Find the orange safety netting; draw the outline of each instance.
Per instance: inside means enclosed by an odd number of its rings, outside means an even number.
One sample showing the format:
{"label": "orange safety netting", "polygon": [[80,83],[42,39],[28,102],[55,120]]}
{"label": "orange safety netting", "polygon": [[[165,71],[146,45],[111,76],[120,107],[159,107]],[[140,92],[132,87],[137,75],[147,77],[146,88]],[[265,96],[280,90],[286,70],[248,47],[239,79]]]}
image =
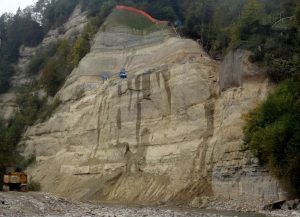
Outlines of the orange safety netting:
{"label": "orange safety netting", "polygon": [[116,8],[118,10],[124,10],[129,11],[140,14],[146,17],[147,19],[156,24],[166,24],[169,22],[167,21],[161,21],[154,18],[150,15],[144,11],[131,7],[122,5],[117,5]]}

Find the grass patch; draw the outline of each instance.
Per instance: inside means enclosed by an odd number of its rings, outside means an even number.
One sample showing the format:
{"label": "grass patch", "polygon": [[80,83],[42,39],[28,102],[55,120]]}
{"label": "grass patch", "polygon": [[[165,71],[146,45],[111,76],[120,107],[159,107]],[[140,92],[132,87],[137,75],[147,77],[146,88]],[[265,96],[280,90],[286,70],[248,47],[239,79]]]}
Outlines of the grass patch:
{"label": "grass patch", "polygon": [[133,30],[135,30],[139,31],[143,34],[148,34],[157,31],[164,30],[168,28],[168,24],[156,24],[152,22],[142,15],[141,14],[137,14],[133,12],[127,11],[114,10],[111,14],[107,19],[104,25],[104,28],[110,28],[118,26],[126,26]]}

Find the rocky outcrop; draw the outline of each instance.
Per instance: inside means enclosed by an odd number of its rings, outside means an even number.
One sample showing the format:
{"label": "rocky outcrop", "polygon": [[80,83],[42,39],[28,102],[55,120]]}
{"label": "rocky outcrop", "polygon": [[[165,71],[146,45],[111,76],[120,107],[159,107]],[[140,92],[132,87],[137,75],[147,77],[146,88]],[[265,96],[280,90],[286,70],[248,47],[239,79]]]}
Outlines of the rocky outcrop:
{"label": "rocky outcrop", "polygon": [[[28,170],[33,179],[40,182],[44,190],[75,198],[114,201],[126,203],[170,203],[200,206],[204,203],[204,198],[211,197],[261,202],[271,200],[277,200],[284,196],[278,182],[269,176],[269,172],[258,166],[256,159],[241,150],[243,121],[242,116],[266,97],[270,86],[268,80],[262,77],[255,79],[257,73],[252,74],[252,79],[244,79],[240,76],[236,85],[224,85],[228,79],[223,79],[227,70],[211,59],[197,43],[191,40],[174,37],[169,29],[142,35],[125,26],[115,26],[111,28],[102,28],[96,36],[91,51],[71,74],[66,83],[56,96],[63,102],[49,120],[31,127],[26,133],[20,147],[28,157],[34,152],[37,157],[37,163]],[[225,58],[225,65],[240,64],[235,70],[240,75],[244,75],[244,58]],[[128,79],[120,80],[116,74],[123,66],[129,73]]]}
{"label": "rocky outcrop", "polygon": [[43,40],[41,44],[35,47],[27,47],[21,46],[19,53],[20,56],[18,62],[15,66],[15,73],[11,80],[11,87],[7,94],[0,94],[0,117],[7,119],[11,118],[16,108],[16,89],[22,85],[30,83],[34,79],[36,78],[35,75],[31,75],[26,73],[26,67],[31,59],[39,49],[46,47],[51,43],[60,39],[65,39],[72,40],[80,35],[80,33],[88,22],[86,14],[84,11],[82,11],[80,6],[77,6],[74,10],[67,22],[59,28],[49,31]]}
{"label": "rocky outcrop", "polygon": [[235,87],[242,87],[244,82],[249,82],[249,79],[253,79],[256,81],[265,79],[265,75],[264,71],[254,64],[250,63],[251,55],[252,55],[250,51],[243,50],[238,48],[237,50],[229,52],[222,63],[221,63],[219,75],[220,82],[219,83],[222,91]]}
{"label": "rocky outcrop", "polygon": [[66,23],[64,23],[61,27],[54,29],[50,30],[45,36],[41,44],[36,47],[26,47],[22,46],[20,49],[20,57],[18,63],[16,67],[16,75],[13,77],[12,82],[13,86],[17,86],[24,83],[28,82],[29,75],[25,74],[26,66],[38,50],[44,47],[46,47],[50,44],[60,39],[72,40],[76,39],[84,28],[88,21],[86,14],[86,12],[82,11],[80,6],[78,5],[70,16]]}
{"label": "rocky outcrop", "polygon": [[16,105],[16,97],[15,93],[11,91],[11,92],[3,94],[0,95],[0,117],[1,117],[6,120],[8,120],[14,113]]}

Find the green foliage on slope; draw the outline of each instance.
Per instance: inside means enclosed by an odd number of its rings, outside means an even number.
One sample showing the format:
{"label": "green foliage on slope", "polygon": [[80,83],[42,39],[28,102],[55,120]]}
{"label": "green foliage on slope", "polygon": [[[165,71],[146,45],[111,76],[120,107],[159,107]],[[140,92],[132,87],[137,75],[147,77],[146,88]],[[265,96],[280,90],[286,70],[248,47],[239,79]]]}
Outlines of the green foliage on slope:
{"label": "green foliage on slope", "polygon": [[0,81],[0,93],[6,92],[10,85],[10,80],[14,72],[13,64],[15,64],[19,57],[19,49],[21,45],[30,46],[34,46],[40,43],[43,37],[43,31],[41,27],[37,22],[33,20],[30,13],[18,11],[16,15],[7,14],[3,14],[0,18]]}
{"label": "green foliage on slope", "polygon": [[[28,165],[34,162],[35,157],[33,156],[27,159],[21,156],[18,151],[17,146],[23,134],[28,127],[33,125],[38,120],[44,121],[51,116],[52,112],[59,106],[60,102],[56,100],[52,103],[47,103],[47,98],[39,95],[40,89],[36,82],[31,84],[26,86],[20,87],[17,93],[17,103],[18,109],[12,118],[10,118],[7,122],[0,118],[0,177],[2,177],[5,172],[7,168],[11,167],[20,169],[21,170],[25,169]],[[2,179],[0,179],[0,187],[2,182]]]}
{"label": "green foliage on slope", "polygon": [[249,114],[247,124],[244,130],[245,136],[245,146],[259,159],[261,164],[266,165],[271,171],[275,175],[289,187],[298,195],[300,195],[300,81],[291,79],[280,84],[275,93],[271,94],[266,101]]}
{"label": "green foliage on slope", "polygon": [[[113,10],[112,14],[109,17],[107,21],[108,22],[110,26],[119,26],[117,25],[127,26],[132,29],[136,31],[138,31],[142,33],[148,33],[165,29],[167,28],[167,24],[160,24],[158,25],[152,22],[148,19],[142,15],[131,12],[125,11]],[[105,27],[108,28],[107,24]]]}
{"label": "green foliage on slope", "polygon": [[[275,92],[268,97],[269,98],[249,114],[244,131],[244,147],[252,152],[259,160],[261,164],[266,166],[270,171],[286,185],[293,194],[300,195],[299,180],[300,163],[300,127],[300,53],[300,45],[299,12],[300,2],[292,0],[281,2],[276,6],[269,1],[245,0],[245,3],[241,9],[240,17],[227,28],[228,34],[227,49],[232,49],[240,47],[252,50],[254,54],[252,58],[253,62],[259,62],[267,67],[270,79],[279,84]],[[276,13],[280,14],[279,18]]]}
{"label": "green foliage on slope", "polygon": [[254,55],[252,59],[255,62],[259,62],[265,65],[269,68],[268,73],[271,79],[277,83],[298,74],[299,70],[299,51],[300,46],[299,29],[299,19],[300,15],[299,2],[296,0],[288,0],[284,1],[274,0],[224,0],[226,1],[216,0],[187,1],[182,6],[184,9],[184,32],[189,36],[196,39],[200,39],[205,49],[215,58],[220,59],[231,49],[242,48],[253,50]]}
{"label": "green foliage on slope", "polygon": [[38,19],[42,24],[44,31],[47,32],[51,29],[57,28],[67,21],[74,9],[78,4],[80,0],[38,0],[33,9],[34,13],[38,15]]}

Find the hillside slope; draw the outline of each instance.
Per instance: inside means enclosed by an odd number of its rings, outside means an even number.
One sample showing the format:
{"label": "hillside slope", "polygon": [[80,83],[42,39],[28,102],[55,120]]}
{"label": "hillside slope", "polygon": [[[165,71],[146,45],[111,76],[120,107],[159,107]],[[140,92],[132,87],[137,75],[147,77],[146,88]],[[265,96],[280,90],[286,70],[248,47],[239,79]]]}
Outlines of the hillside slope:
{"label": "hillside slope", "polygon": [[[172,203],[199,206],[205,204],[203,198],[214,197],[225,199],[238,199],[242,201],[261,202],[280,199],[284,195],[276,180],[270,177],[267,171],[259,167],[256,160],[249,154],[241,151],[243,121],[241,116],[247,112],[268,95],[269,81],[256,75],[256,68],[247,61],[247,52],[240,51],[228,57],[222,65],[212,60],[196,42],[178,37],[166,27],[147,31],[136,29],[123,23],[114,22],[111,15],[95,37],[91,51],[71,74],[66,83],[56,96],[63,102],[49,120],[29,128],[20,145],[25,155],[29,156],[34,152],[37,157],[37,163],[27,170],[33,179],[41,183],[43,190],[79,199],[114,201],[125,203]],[[128,79],[120,80],[116,74],[123,66],[129,73]],[[238,76],[238,82],[233,81]],[[232,68],[233,63],[238,67]]]}
{"label": "hillside slope", "polygon": [[48,32],[45,36],[43,40],[40,45],[33,47],[29,47],[21,46],[19,50],[20,56],[17,63],[14,67],[16,71],[14,75],[11,79],[11,86],[7,93],[0,94],[0,117],[4,118],[5,120],[9,120],[14,114],[17,108],[16,101],[16,95],[17,89],[23,85],[31,82],[36,79],[36,75],[33,75],[26,72],[28,64],[32,58],[40,49],[48,46],[52,43],[58,40],[62,39],[66,39],[71,40],[78,37],[88,22],[86,12],[82,11],[80,6],[77,6],[72,13],[66,23],[65,23],[59,28],[53,29]]}

